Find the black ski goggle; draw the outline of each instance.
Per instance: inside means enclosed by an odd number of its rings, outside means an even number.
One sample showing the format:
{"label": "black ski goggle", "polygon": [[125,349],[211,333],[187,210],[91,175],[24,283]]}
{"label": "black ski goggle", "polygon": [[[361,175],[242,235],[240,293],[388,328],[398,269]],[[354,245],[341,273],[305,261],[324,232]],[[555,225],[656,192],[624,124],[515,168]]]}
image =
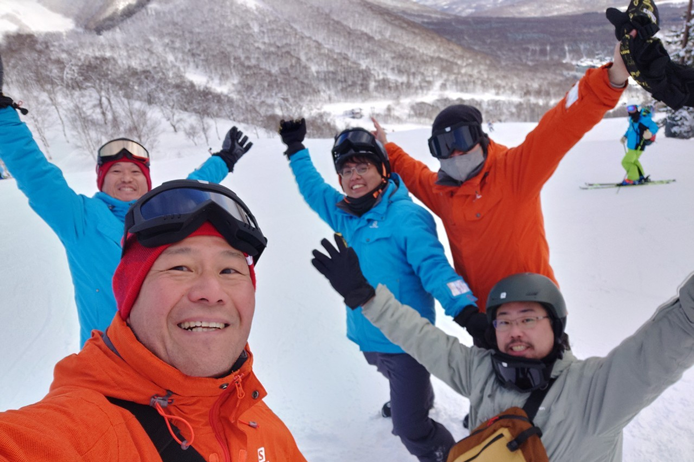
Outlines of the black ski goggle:
{"label": "black ski goggle", "polygon": [[135,234],[140,244],[149,248],[178,242],[184,239],[208,221],[214,226],[230,245],[252,257],[255,264],[267,245],[267,240],[258,226],[256,220],[248,208],[234,192],[220,185],[190,180],[176,180],[165,183],[142,196],[129,210],[125,218],[124,253],[128,235]]}
{"label": "black ski goggle", "polygon": [[440,159],[444,159],[449,158],[454,151],[460,151],[465,152],[469,151],[482,140],[483,134],[480,124],[464,122],[441,130],[434,132],[428,141],[430,151],[433,157]]}
{"label": "black ski goggle", "polygon": [[102,165],[108,162],[118,160],[124,157],[141,162],[148,167],[150,166],[150,160],[149,153],[145,147],[135,141],[124,138],[119,138],[108,142],[99,148],[97,152],[97,161],[98,165]]}
{"label": "black ski goggle", "polygon": [[350,130],[342,133],[336,137],[334,145],[332,149],[333,160],[336,164],[338,159],[346,154],[350,154],[351,155],[361,153],[370,154],[368,153],[376,154],[376,149],[378,149],[375,137],[367,131],[363,130]]}
{"label": "black ski goggle", "polygon": [[506,388],[513,389],[520,392],[527,392],[542,388],[548,383],[549,377],[549,371],[547,366],[542,361],[517,358],[493,350],[491,357],[493,368],[497,378]]}

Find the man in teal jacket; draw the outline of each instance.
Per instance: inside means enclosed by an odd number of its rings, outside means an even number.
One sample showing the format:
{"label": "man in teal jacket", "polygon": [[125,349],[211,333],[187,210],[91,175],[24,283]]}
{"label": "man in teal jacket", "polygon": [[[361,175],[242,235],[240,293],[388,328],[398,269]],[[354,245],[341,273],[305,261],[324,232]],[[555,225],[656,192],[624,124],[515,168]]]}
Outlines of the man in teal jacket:
{"label": "man in teal jacket", "polygon": [[[340,233],[356,250],[362,259],[362,268],[367,279],[374,284],[383,284],[416,309],[421,316],[433,323],[435,319],[434,297],[440,301],[446,313],[477,336],[486,329],[486,319],[477,309],[474,297],[461,277],[455,273],[445,256],[443,248],[437,237],[434,220],[430,214],[412,201],[404,184],[396,174],[391,174],[386,151],[367,130],[359,129],[344,130],[336,139],[332,154],[344,194],[327,184],[315,168],[308,152],[302,144],[306,131],[305,120],[281,123],[280,134],[287,147],[286,154],[302,195],[310,207],[334,230]],[[384,407],[385,416],[390,412],[393,419],[393,433],[400,437],[407,449],[421,461],[442,461],[453,443],[453,438],[446,428],[429,418],[428,413],[433,404],[433,392],[429,375],[423,367],[389,340],[363,316],[359,307],[347,310],[347,337],[358,344],[368,363],[375,366],[390,380],[390,408]]]}
{"label": "man in teal jacket", "polygon": [[523,407],[533,391],[550,386],[532,422],[542,430],[542,441],[551,462],[618,462],[622,460],[622,431],[639,412],[650,404],[694,365],[694,275],[680,287],[679,296],[661,306],[650,320],[605,356],[579,360],[571,352],[565,332],[567,311],[564,300],[556,285],[547,277],[532,273],[519,273],[503,279],[492,288],[487,301],[487,315],[492,322],[488,335],[495,348],[487,350],[466,346],[434,326],[411,308],[403,304],[383,285],[373,288],[359,271],[359,262],[353,249],[339,245],[337,250],[324,240],[331,257],[313,251],[321,263],[317,267],[344,298],[356,300],[362,307],[362,313],[390,339],[419,361],[431,373],[470,400],[470,428],[474,428],[511,407]]}
{"label": "man in teal jacket", "polygon": [[[16,104],[1,92],[2,84],[0,80],[0,157],[16,180],[19,188],[27,197],[32,208],[57,234],[65,248],[73,281],[80,328],[80,346],[84,345],[94,329],[104,331],[117,311],[111,283],[112,277],[120,259],[125,214],[132,203],[151,189],[147,151],[138,143],[123,139],[112,140],[100,149],[104,156],[97,168],[97,181],[100,191],[92,197],[78,194],[69,187],[60,169],[46,160],[25,123],[21,121],[15,109]],[[247,138],[241,139],[242,134],[235,127],[227,134],[222,151],[213,156],[187,178],[219,183],[230,172],[235,161],[249,149],[252,143],[246,143]]]}

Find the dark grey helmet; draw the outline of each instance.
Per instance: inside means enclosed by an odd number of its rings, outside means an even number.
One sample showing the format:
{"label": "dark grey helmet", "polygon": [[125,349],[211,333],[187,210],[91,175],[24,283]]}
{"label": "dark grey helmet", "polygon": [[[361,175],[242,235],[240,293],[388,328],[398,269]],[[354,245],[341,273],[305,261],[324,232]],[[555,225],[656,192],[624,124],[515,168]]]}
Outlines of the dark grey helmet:
{"label": "dark grey helmet", "polygon": [[567,317],[567,311],[564,299],[556,284],[546,276],[533,273],[519,273],[505,278],[498,282],[489,293],[486,306],[486,311],[490,325],[495,318],[498,307],[503,304],[511,302],[537,302],[544,306],[551,318],[556,342],[560,343],[566,327]]}
{"label": "dark grey helmet", "polygon": [[387,152],[382,143],[369,131],[360,127],[346,129],[334,137],[336,138],[332,150],[332,154],[335,167],[338,173],[346,161],[353,156],[362,156],[372,159],[377,166],[382,168],[381,175],[385,178],[389,178],[391,174],[391,167]]}

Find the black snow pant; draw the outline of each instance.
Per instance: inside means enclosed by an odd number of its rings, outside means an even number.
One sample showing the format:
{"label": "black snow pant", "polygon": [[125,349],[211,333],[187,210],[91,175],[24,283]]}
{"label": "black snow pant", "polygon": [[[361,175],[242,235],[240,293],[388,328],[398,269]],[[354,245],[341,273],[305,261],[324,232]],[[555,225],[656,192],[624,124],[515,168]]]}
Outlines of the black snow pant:
{"label": "black snow pant", "polygon": [[423,462],[444,462],[450,449],[455,442],[451,434],[445,427],[428,416],[430,410],[433,406],[434,394],[430,379],[430,375],[423,366],[410,356],[406,354],[392,354],[372,352],[364,352],[364,356],[369,364],[377,367],[378,371],[388,379],[390,384],[390,397],[393,426],[393,434],[399,437],[409,452]]}

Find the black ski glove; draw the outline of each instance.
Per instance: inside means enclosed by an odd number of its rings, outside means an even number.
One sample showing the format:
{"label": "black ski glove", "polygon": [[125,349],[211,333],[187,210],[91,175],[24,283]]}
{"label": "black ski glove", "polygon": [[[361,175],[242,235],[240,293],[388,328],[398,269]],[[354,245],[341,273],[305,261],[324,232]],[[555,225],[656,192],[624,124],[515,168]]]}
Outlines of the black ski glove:
{"label": "black ski glove", "polygon": [[4,77],[4,70],[1,55],[0,57],[0,109],[3,109],[7,107],[11,107],[20,111],[24,115],[28,114],[29,111],[26,109],[21,107],[22,102],[16,103],[9,97],[4,95],[2,91],[3,87]]}
{"label": "black ski glove", "polygon": [[[632,0],[625,14],[613,8],[607,9],[606,14],[608,19],[615,27],[615,34],[620,43],[620,53],[627,69],[633,79],[656,99],[676,110],[684,106],[694,106],[694,69],[673,62],[661,41],[653,36],[659,29],[659,14],[656,5],[650,0]],[[636,37],[631,37],[630,32],[634,30],[638,31]]]}
{"label": "black ski glove", "polygon": [[281,120],[279,129],[278,131],[281,137],[282,141],[287,147],[286,151],[284,153],[288,159],[294,154],[299,151],[305,149],[303,143],[306,133],[306,123],[305,118],[287,121]]}
{"label": "black ski glove", "polygon": [[347,246],[341,235],[337,233],[333,236],[337,245],[337,249],[326,239],[322,239],[321,243],[328,253],[329,257],[316,250],[312,252],[314,257],[311,262],[315,268],[325,276],[333,287],[344,299],[345,304],[353,309],[363,305],[375,296],[375,291],[365,278],[360,268],[358,258],[353,248]]}
{"label": "black ski glove", "polygon": [[229,172],[232,172],[235,164],[245,153],[249,151],[253,144],[252,142],[248,142],[248,137],[243,135],[243,133],[234,125],[228,132],[225,137],[221,151],[220,151],[211,155],[221,157],[227,165]]}
{"label": "black ski glove", "polygon": [[481,313],[475,305],[467,305],[454,319],[455,322],[466,329],[475,342],[475,345],[480,346],[479,343],[484,340],[487,329],[489,325],[486,313]]}
{"label": "black ski glove", "polygon": [[651,0],[631,0],[627,8],[626,12],[622,12],[615,8],[608,8],[606,11],[606,17],[615,27],[615,36],[620,42],[624,36],[629,34],[633,30],[637,30],[638,36],[645,40],[650,38],[656,34],[659,30],[659,14],[656,4]]}

